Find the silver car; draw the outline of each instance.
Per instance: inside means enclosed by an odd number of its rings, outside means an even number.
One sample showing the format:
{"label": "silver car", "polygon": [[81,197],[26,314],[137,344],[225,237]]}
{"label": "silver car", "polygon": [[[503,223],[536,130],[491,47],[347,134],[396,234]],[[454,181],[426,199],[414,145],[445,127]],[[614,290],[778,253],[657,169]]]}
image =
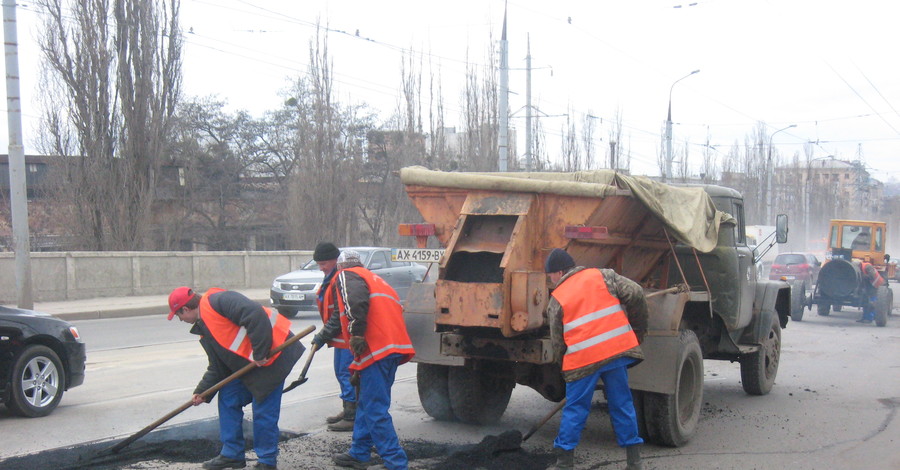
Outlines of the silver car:
{"label": "silver car", "polygon": [[[281,314],[288,318],[293,318],[302,310],[317,310],[316,296],[324,276],[315,261],[311,260],[300,269],[277,277],[274,281],[270,293],[270,304]],[[380,276],[396,290],[402,302],[413,283],[422,281],[428,268],[420,264],[409,262],[391,261],[391,249],[380,247],[350,247],[340,249],[358,251],[363,266]]]}

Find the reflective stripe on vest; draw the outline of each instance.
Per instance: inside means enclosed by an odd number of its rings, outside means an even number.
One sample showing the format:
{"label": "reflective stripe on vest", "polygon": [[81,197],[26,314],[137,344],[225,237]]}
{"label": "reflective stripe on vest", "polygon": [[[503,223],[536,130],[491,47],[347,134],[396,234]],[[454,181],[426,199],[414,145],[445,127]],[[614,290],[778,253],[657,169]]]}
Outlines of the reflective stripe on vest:
{"label": "reflective stripe on vest", "polygon": [[875,274],[875,279],[870,280],[870,282],[875,288],[881,287],[884,283],[884,279],[871,263],[863,262],[861,264],[861,268],[864,274],[868,277],[868,273],[867,268],[872,266],[872,269]]}
{"label": "reflective stripe on vest", "polygon": [[610,294],[602,274],[598,269],[586,269],[570,276],[553,291],[552,295],[560,303],[563,314],[563,338],[567,346],[563,359],[562,370],[567,371],[576,369],[599,362],[638,346],[638,342],[625,313],[616,297]]}
{"label": "reflective stripe on vest", "polygon": [[[209,301],[209,295],[225,291],[219,288],[210,288],[202,297],[199,305],[201,318],[217,344],[250,361],[254,361],[252,345],[246,327],[240,326],[213,309]],[[283,343],[287,337],[291,325],[290,321],[273,310],[266,307],[261,307],[266,312],[272,331],[272,349]],[[272,364],[280,354],[279,351],[266,365]]]}
{"label": "reflective stripe on vest", "polygon": [[[327,324],[332,314],[335,310],[335,302],[337,291],[335,286],[338,278],[338,272],[331,278],[331,282],[327,286],[323,286],[325,292],[323,297],[324,301],[319,302],[317,297],[317,302],[320,315],[323,321],[323,325]],[[334,338],[326,343],[334,347],[345,349],[349,349],[349,344],[348,337],[342,329]],[[338,308],[342,307],[338,303]]]}
{"label": "reflective stripe on vest", "polygon": [[[350,366],[350,370],[360,370],[383,358],[396,353],[404,356],[400,363],[404,363],[410,360],[415,353],[412,343],[408,335],[402,314],[403,310],[396,291],[379,276],[362,267],[354,267],[343,270],[340,274],[342,280],[344,271],[350,271],[360,276],[365,282],[369,290],[369,307],[367,315],[365,338],[370,349],[364,356],[354,359]],[[349,321],[345,312],[344,299],[339,298],[342,313],[341,317],[342,329],[349,336]]]}

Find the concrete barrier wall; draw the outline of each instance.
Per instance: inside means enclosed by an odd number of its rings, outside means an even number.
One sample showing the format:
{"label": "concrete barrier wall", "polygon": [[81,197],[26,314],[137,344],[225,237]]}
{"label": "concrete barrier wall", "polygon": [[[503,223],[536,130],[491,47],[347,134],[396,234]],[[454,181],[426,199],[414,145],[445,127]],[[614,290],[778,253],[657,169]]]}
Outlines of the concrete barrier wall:
{"label": "concrete barrier wall", "polygon": [[[312,251],[246,251],[242,252],[34,252],[31,256],[34,301],[48,301],[71,300],[129,295],[146,295],[167,294],[175,287],[186,285],[202,290],[211,287],[230,289],[263,288],[270,286],[275,277],[300,268],[312,258]],[[0,304],[16,303],[15,253],[0,253]]]}

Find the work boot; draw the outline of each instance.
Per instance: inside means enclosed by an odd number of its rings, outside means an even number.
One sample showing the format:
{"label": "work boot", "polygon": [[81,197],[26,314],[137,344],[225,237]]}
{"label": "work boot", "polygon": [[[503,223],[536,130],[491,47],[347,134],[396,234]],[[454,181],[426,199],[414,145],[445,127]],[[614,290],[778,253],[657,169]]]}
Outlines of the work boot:
{"label": "work boot", "polygon": [[216,457],[203,463],[201,468],[210,470],[231,469],[244,468],[246,465],[246,461],[242,459],[241,460],[228,458],[222,455],[217,455]]}
{"label": "work boot", "polygon": [[353,430],[355,419],[357,403],[344,401],[343,419],[333,424],[329,424],[327,428],[329,431],[340,432],[349,432]]}
{"label": "work boot", "polygon": [[364,462],[353,457],[347,452],[339,454],[335,454],[332,459],[334,464],[340,467],[351,468],[360,470],[364,470],[368,468],[370,462]]}
{"label": "work boot", "polygon": [[277,470],[277,466],[273,465],[266,464],[266,463],[259,462],[252,468],[255,470]]}
{"label": "work boot", "polygon": [[559,448],[554,448],[554,451],[557,456],[556,464],[547,470],[574,470],[574,449],[570,450],[566,450]]}
{"label": "work boot", "polygon": [[342,408],[340,412],[335,415],[327,417],[326,418],[326,423],[331,424],[337,423],[343,419],[347,402],[342,402]]}
{"label": "work boot", "polygon": [[625,447],[627,460],[627,465],[624,470],[642,470],[642,463],[640,451],[641,445],[636,445]]}

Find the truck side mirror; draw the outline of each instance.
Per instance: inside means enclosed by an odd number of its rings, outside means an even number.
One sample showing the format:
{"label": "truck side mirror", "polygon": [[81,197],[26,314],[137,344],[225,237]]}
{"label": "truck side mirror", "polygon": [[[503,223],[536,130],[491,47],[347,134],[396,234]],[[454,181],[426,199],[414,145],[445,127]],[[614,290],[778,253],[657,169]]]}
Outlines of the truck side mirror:
{"label": "truck side mirror", "polygon": [[788,228],[788,216],[785,214],[779,214],[776,218],[776,242],[780,244],[787,242]]}

